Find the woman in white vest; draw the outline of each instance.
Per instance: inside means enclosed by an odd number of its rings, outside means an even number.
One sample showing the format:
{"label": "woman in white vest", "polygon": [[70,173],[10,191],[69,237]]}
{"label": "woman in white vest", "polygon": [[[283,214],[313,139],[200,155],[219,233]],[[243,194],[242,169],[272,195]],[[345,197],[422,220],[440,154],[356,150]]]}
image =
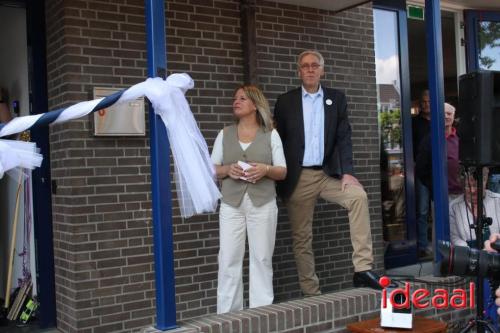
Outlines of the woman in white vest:
{"label": "woman in white vest", "polygon": [[249,243],[249,285],[249,307],[255,307],[273,304],[272,257],[274,250],[278,211],[276,201],[275,180],[283,180],[286,175],[286,164],[281,140],[276,130],[274,130],[269,105],[262,92],[254,85],[243,85],[235,91],[233,102],[233,112],[236,123],[220,131],[215,141],[211,157],[216,169],[217,176],[222,182],[222,199],[219,218],[220,232],[220,240],[217,303],[217,314],[243,309],[243,287],[242,272],[246,235]]}

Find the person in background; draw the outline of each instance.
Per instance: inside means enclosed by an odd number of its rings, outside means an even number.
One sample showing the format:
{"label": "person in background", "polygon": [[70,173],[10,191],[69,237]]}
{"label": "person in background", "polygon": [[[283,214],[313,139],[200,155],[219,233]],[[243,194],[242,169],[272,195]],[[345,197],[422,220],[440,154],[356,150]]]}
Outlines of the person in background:
{"label": "person in background", "polygon": [[291,224],[294,254],[297,266],[300,286],[304,296],[321,295],[318,276],[315,271],[315,261],[312,247],[313,229],[313,215],[316,202],[320,197],[330,202],[337,203],[348,210],[351,241],[353,248],[352,258],[354,266],[353,282],[355,287],[369,287],[380,290],[379,276],[372,271],[373,262],[372,243],[367,195],[359,181],[353,175],[351,128],[348,117],[346,96],[338,90],[327,88],[319,83],[324,73],[324,58],[318,51],[306,50],[298,56],[297,67],[303,85],[278,97],[274,111],[274,117],[277,129],[283,141],[288,173],[285,180],[278,182],[278,193],[286,203]]}
{"label": "person in background", "polygon": [[[448,188],[449,202],[463,194],[463,187],[460,178],[459,172],[460,168],[459,153],[459,138],[456,133],[456,130],[454,126],[455,116],[455,108],[450,104],[446,103],[444,104],[445,126],[445,131],[447,159]],[[429,190],[431,199],[433,186],[432,179],[432,162],[431,139],[430,133],[428,133],[421,143],[417,152],[415,173],[420,182]]]}
{"label": "person in background", "polygon": [[9,109],[8,103],[8,99],[6,90],[2,88],[0,88],[0,123],[5,123],[11,120],[12,116]]}
{"label": "person in background", "polygon": [[[459,140],[454,126],[455,116],[455,108],[450,104],[444,103],[445,129],[447,159],[448,189],[449,202],[463,194],[463,188],[459,176],[460,163],[459,162]],[[430,132],[421,142],[417,152],[415,170],[416,178],[429,192],[430,197],[432,198],[433,181],[432,178],[432,162],[431,139]],[[428,255],[428,250],[424,250],[424,253],[420,252],[418,256],[424,256]]]}
{"label": "person in background", "polygon": [[[500,233],[500,195],[492,192],[486,189],[486,185],[488,177],[488,168],[483,167],[483,182],[482,187],[478,186],[474,173],[467,173],[463,172],[464,188],[464,194],[450,202],[450,211],[449,215],[450,231],[450,240],[453,245],[458,246],[466,246],[474,248],[479,248],[476,239],[476,231],[475,227],[477,220],[478,209],[477,194],[480,189],[483,189],[483,215],[491,219],[491,225],[483,229],[483,239],[487,239],[492,235]],[[497,307],[492,301],[492,293],[489,280],[484,281],[483,295],[485,312],[492,324],[498,327]]]}
{"label": "person in background", "polygon": [[233,112],[236,122],[220,131],[215,141],[211,157],[216,169],[216,173],[222,184],[222,199],[219,216],[220,240],[217,298],[217,314],[243,309],[243,286],[242,273],[245,248],[245,238],[248,237],[249,251],[249,298],[250,308],[272,304],[274,298],[272,278],[272,256],[274,250],[278,211],[276,201],[275,181],[284,179],[287,172],[282,143],[277,131],[273,129],[272,118],[268,103],[263,94],[255,85],[243,85],[235,91],[233,103]]}
{"label": "person in background", "polygon": [[[430,255],[432,250],[430,249],[428,239],[428,221],[430,209],[430,198],[431,194],[429,189],[420,181],[419,177],[415,177],[416,214],[417,226],[417,239],[418,257],[426,257]],[[430,99],[429,92],[427,89],[422,91],[419,102],[419,114],[412,119],[413,152],[415,164],[417,160],[417,155],[422,142],[430,133],[430,121],[431,117],[430,108]]]}
{"label": "person in background", "polygon": [[[450,240],[453,245],[460,246],[468,246],[477,248],[476,239],[476,232],[474,228],[476,221],[478,208],[477,201],[477,193],[479,189],[475,178],[473,174],[465,174],[463,178],[465,193],[450,202],[449,210],[450,236]],[[492,223],[485,234],[484,240],[489,238],[489,234],[500,233],[500,195],[492,192],[485,188],[488,175],[488,169],[483,167],[483,204],[484,216],[491,218]]]}
{"label": "person in background", "polygon": [[405,197],[404,178],[402,166],[401,164],[395,164],[392,168],[392,174],[389,181],[390,183],[389,189],[390,188],[393,203],[394,207],[394,216],[395,220],[399,223],[404,223],[405,215]]}

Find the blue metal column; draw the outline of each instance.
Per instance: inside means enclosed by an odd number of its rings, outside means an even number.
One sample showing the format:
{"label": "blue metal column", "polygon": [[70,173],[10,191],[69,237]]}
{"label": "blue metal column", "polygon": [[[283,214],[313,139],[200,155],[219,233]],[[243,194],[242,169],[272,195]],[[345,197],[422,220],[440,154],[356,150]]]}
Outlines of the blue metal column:
{"label": "blue metal column", "polygon": [[[152,203],[154,242],[155,273],[156,283],[156,302],[157,318],[156,329],[165,330],[176,328],[175,279],[173,249],[172,206],[170,183],[170,162],[169,157],[170,149],[166,130],[159,116],[155,114],[150,103],[149,108],[151,171]],[[164,76],[166,69],[166,49],[164,0],[145,0],[148,59],[148,77]]]}
{"label": "blue metal column", "polygon": [[479,69],[479,51],[477,34],[478,32],[478,11],[466,10],[464,12],[465,23],[467,28],[465,32],[466,32],[467,58],[467,73],[474,71]]}
{"label": "blue metal column", "polygon": [[[40,304],[39,309],[39,324],[41,328],[55,327],[57,323],[56,316],[55,272],[54,263],[53,230],[50,156],[49,129],[46,125],[31,130],[31,137],[40,149],[40,153],[44,155],[41,167],[34,169],[32,173],[33,196],[34,232],[37,252],[36,250],[37,267],[36,271],[37,281],[39,285],[38,296]],[[30,55],[29,56],[31,91],[30,97],[31,103],[30,114],[36,114],[43,113],[48,111],[46,60],[46,41],[45,29],[40,27],[45,27],[45,1],[30,0],[26,2],[27,24]]]}
{"label": "blue metal column", "polygon": [[[440,0],[426,0],[425,7],[426,38],[428,61],[428,66],[429,88],[431,106],[431,127],[433,191],[435,214],[435,219],[434,226],[435,230],[434,249],[437,249],[437,240],[449,240],[449,223],[447,166],[446,145],[444,119],[444,85],[443,66]],[[435,251],[435,259],[440,259],[440,254]]]}

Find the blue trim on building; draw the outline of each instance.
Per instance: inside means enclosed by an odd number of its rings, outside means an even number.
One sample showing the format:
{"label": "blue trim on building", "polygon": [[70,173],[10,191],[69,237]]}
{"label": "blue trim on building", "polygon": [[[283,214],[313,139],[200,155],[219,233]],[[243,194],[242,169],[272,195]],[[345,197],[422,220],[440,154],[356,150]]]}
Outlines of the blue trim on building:
{"label": "blue trim on building", "polygon": [[466,24],[466,30],[465,30],[467,46],[467,53],[466,57],[467,61],[467,70],[468,72],[476,70],[478,67],[478,52],[479,52],[477,44],[477,18],[478,14],[476,11],[472,11],[466,10],[468,11],[464,11],[465,20]]}
{"label": "blue trim on building", "polygon": [[[173,249],[172,206],[170,183],[170,162],[169,158],[170,150],[166,129],[161,120],[154,112],[150,103],[149,105],[149,114],[151,157],[151,176],[152,198],[154,253],[156,288],[156,311],[157,317],[156,328],[160,330],[176,329],[175,279]],[[165,74],[166,62],[165,13],[164,0],[147,0],[145,4],[146,14],[148,77],[154,77]]]}
{"label": "blue trim on building", "polygon": [[[449,221],[447,171],[446,143],[444,125],[444,84],[443,63],[440,0],[426,0],[425,9],[426,39],[428,62],[428,72],[431,116],[431,130],[433,178],[433,195],[435,212],[434,225],[435,232],[434,243],[434,248],[437,249],[437,240],[449,240]],[[435,250],[435,260],[441,260],[441,255]]]}
{"label": "blue trim on building", "polygon": [[[40,148],[40,152],[43,156],[42,166],[32,171],[34,235],[36,244],[37,268],[38,298],[40,305],[38,309],[39,315],[39,324],[40,328],[56,327],[55,275],[53,241],[53,229],[51,191],[50,151],[49,136],[49,128],[45,126],[31,130],[31,139]],[[28,43],[30,52],[29,71],[31,85],[30,98],[32,114],[45,113],[48,109],[46,62],[46,49],[45,30],[40,27],[45,27],[45,16],[44,1],[31,0],[26,2],[26,8]]]}

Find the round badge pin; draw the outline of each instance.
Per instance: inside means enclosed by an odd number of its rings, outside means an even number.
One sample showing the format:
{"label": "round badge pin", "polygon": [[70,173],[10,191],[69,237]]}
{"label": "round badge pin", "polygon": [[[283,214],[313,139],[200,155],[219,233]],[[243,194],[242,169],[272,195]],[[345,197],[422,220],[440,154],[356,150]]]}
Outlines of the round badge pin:
{"label": "round badge pin", "polygon": [[333,103],[331,99],[327,99],[325,102],[326,104],[330,106],[330,105],[334,104]]}

